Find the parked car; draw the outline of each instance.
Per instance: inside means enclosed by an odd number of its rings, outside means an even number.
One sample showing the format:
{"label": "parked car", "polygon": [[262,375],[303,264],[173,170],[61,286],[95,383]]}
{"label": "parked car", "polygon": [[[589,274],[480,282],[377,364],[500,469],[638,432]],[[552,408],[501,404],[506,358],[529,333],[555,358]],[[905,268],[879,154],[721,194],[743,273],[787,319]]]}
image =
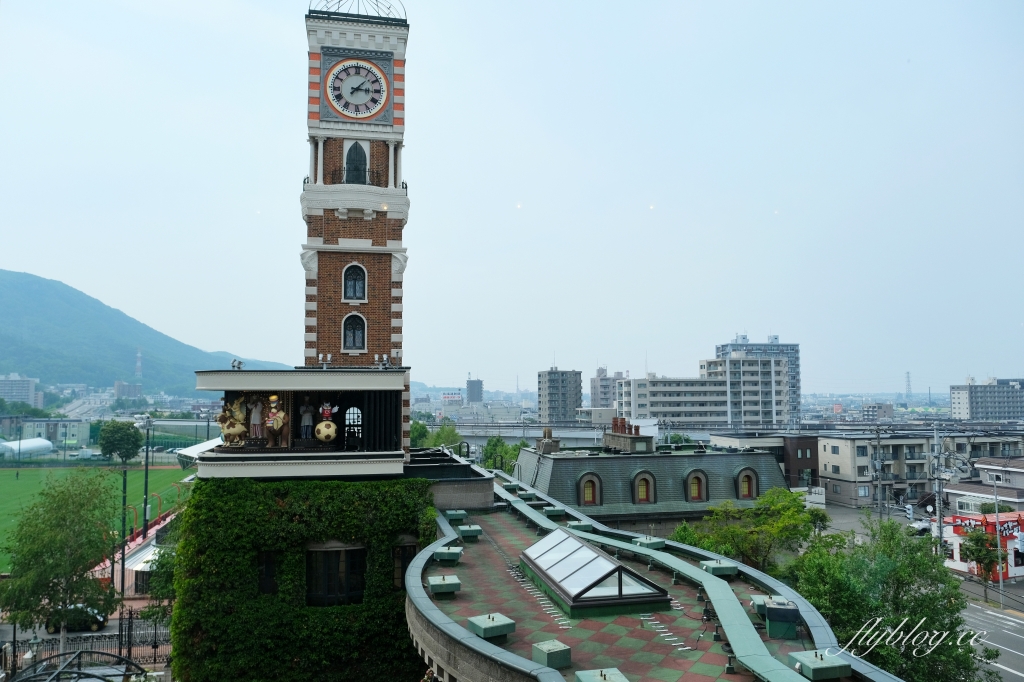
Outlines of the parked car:
{"label": "parked car", "polygon": [[[76,604],[68,608],[67,631],[82,631],[87,630],[95,632],[105,628],[108,622],[108,616],[100,613],[94,609],[85,606],[81,604]],[[60,631],[60,623],[48,620],[45,624],[46,633],[53,634]]]}

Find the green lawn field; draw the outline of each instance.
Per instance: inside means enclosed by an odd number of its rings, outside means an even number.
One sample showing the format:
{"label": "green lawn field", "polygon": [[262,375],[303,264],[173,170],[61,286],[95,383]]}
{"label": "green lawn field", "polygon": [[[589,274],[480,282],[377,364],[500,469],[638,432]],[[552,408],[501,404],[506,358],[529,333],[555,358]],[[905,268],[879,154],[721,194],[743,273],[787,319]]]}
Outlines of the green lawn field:
{"label": "green lawn field", "polygon": [[[16,479],[16,469],[4,468],[0,470],[0,545],[5,544],[9,535],[17,525],[19,515],[22,509],[31,503],[47,476],[51,474],[58,477],[66,475],[72,468],[22,468]],[[167,511],[174,503],[177,497],[177,489],[172,485],[194,472],[185,472],[178,467],[161,469],[151,468],[149,474],[149,491],[160,495],[163,500],[163,511]],[[128,504],[139,508],[139,524],[142,520],[142,502],[144,473],[142,469],[128,469]],[[113,488],[119,508],[121,499],[121,472],[109,470]],[[9,556],[0,550],[0,572],[9,571]],[[151,516],[155,519],[158,509],[157,498],[151,498]],[[129,508],[127,520],[129,527],[133,524],[133,514]]]}

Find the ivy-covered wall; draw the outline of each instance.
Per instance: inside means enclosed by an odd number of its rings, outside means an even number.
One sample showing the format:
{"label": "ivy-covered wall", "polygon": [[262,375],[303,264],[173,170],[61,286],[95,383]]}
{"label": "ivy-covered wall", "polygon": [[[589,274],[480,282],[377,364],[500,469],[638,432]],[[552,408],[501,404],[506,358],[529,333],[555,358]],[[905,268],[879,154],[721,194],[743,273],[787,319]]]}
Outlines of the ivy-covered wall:
{"label": "ivy-covered wall", "polygon": [[[422,528],[433,529],[429,481],[420,479],[363,482],[321,481],[260,482],[249,479],[214,479],[197,481],[183,515],[175,571],[176,600],[172,623],[174,677],[187,682],[235,680],[270,681],[418,679],[423,667],[408,637],[404,614],[404,592],[394,590],[392,547],[400,534],[416,535]],[[367,547],[367,571],[363,604],[325,607],[306,607],[305,552],[307,544],[334,540]],[[277,594],[261,594],[258,589],[257,551],[277,551]]]}

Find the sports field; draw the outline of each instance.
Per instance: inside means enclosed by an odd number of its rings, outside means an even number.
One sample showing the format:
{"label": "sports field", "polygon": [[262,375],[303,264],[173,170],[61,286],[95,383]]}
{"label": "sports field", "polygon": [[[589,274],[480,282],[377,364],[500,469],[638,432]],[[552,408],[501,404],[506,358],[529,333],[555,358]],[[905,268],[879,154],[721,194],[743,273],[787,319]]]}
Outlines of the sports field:
{"label": "sports field", "polygon": [[[30,468],[18,470],[3,467],[0,471],[0,545],[6,543],[9,534],[16,527],[21,510],[31,503],[48,475],[59,477],[67,475],[73,468]],[[163,500],[163,511],[167,511],[177,500],[177,489],[171,485],[190,475],[176,466],[172,468],[151,468],[149,474],[149,491],[160,495]],[[139,508],[139,522],[141,526],[144,470],[140,469],[128,469],[128,504]],[[121,500],[121,472],[108,469],[119,508]],[[0,550],[0,572],[9,571],[9,556]],[[157,498],[151,498],[151,517],[155,519],[158,509]],[[127,519],[129,528],[133,522],[133,513],[129,508]]]}

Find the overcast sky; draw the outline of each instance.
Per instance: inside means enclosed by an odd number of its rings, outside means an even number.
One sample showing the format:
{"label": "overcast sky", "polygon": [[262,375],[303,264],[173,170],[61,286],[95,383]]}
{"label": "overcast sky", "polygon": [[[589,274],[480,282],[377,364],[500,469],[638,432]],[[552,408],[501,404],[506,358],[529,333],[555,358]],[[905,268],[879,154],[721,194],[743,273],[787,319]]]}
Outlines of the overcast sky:
{"label": "overcast sky", "polygon": [[[666,2],[410,2],[405,169],[413,209],[404,236],[410,257],[405,283],[405,349],[414,379],[437,385],[460,384],[470,371],[492,389],[536,388],[536,372],[553,364],[593,375],[594,367],[687,376],[739,331],[760,342],[770,333],[801,344],[804,392],[903,391],[904,371],[912,372],[915,392],[940,391],[968,375],[1024,376],[1024,235],[1024,4],[1017,2]],[[307,169],[305,3],[179,0],[158,3],[4,0],[0,7],[0,267],[59,279],[176,338],[201,348],[290,363],[302,361],[301,183]]]}

